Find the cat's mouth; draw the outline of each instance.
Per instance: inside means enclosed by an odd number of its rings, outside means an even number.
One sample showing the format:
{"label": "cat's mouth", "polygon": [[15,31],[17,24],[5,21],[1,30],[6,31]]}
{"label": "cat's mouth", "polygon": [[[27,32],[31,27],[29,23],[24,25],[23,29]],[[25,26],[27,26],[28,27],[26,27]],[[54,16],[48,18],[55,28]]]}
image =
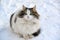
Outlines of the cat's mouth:
{"label": "cat's mouth", "polygon": [[31,22],[33,20],[31,19],[27,18],[29,19],[23,19],[27,22]]}
{"label": "cat's mouth", "polygon": [[28,16],[25,16],[24,18],[26,21],[30,21],[34,18],[30,16],[31,17]]}

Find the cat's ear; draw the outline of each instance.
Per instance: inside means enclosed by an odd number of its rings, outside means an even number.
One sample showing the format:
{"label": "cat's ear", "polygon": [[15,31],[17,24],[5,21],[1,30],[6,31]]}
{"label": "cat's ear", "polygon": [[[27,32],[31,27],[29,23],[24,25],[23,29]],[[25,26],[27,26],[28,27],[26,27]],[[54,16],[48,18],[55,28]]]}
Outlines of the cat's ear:
{"label": "cat's ear", "polygon": [[33,8],[34,13],[36,10],[36,4]]}
{"label": "cat's ear", "polygon": [[27,9],[26,8],[23,4],[23,10]]}

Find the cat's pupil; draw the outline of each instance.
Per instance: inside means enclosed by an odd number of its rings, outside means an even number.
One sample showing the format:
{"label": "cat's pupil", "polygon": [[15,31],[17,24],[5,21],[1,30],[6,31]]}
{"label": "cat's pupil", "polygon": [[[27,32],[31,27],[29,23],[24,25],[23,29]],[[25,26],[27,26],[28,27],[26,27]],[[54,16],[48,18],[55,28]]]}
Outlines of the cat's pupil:
{"label": "cat's pupil", "polygon": [[33,13],[29,14],[32,15],[33,15]]}
{"label": "cat's pupil", "polygon": [[21,17],[23,15],[28,15],[25,13],[21,13]]}
{"label": "cat's pupil", "polygon": [[25,14],[26,16],[27,14],[25,12],[21,11],[22,12],[18,14],[20,18],[23,18]]}
{"label": "cat's pupil", "polygon": [[28,15],[23,11],[21,11],[21,15]]}

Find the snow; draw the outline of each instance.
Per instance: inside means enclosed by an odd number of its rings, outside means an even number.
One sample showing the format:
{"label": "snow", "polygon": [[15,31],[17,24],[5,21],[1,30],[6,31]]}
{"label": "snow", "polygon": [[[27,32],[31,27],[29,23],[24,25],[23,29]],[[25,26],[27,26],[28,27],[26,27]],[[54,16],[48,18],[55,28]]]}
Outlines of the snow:
{"label": "snow", "polygon": [[38,37],[31,39],[34,40],[60,40],[60,11],[59,13],[60,9],[60,0],[33,0],[35,1],[31,0],[1,0],[0,3],[0,40],[25,40],[19,37],[19,36],[12,32],[9,25],[9,21],[11,14],[17,10],[18,8],[22,9],[21,8],[23,4],[27,7],[34,7],[32,6],[36,5],[38,13],[40,14],[40,21],[41,25],[40,23],[41,27],[41,33]]}

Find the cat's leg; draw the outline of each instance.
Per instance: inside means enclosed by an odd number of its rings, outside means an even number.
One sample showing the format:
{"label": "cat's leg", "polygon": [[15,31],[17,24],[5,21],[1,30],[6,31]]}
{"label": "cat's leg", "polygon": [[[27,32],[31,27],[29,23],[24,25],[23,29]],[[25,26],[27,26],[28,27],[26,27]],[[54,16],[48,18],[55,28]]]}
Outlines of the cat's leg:
{"label": "cat's leg", "polygon": [[22,36],[24,37],[23,38],[26,40],[30,39],[28,38],[30,37],[26,34]]}
{"label": "cat's leg", "polygon": [[29,36],[29,39],[33,38],[35,36],[31,35],[27,35]]}
{"label": "cat's leg", "polygon": [[29,34],[29,38],[31,38],[35,37],[39,35],[41,31],[39,28],[38,31],[30,35]]}

